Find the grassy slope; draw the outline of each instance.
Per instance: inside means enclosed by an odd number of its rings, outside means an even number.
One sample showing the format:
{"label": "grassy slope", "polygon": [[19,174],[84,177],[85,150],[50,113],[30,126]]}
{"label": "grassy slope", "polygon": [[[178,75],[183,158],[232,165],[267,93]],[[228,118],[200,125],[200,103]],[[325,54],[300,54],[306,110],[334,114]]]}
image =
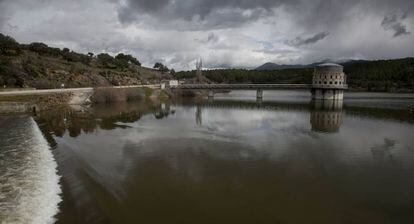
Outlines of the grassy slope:
{"label": "grassy slope", "polygon": [[80,62],[74,62],[68,61],[59,56],[55,57],[46,55],[41,55],[35,52],[24,50],[19,56],[0,56],[0,59],[3,63],[3,69],[0,74],[0,76],[4,81],[12,78],[16,79],[16,86],[21,87],[33,87],[42,89],[47,88],[59,88],[62,83],[67,87],[83,87],[100,86],[123,85],[132,85],[149,82],[166,78],[170,78],[169,73],[163,73],[157,70],[134,65],[130,64],[129,68],[122,69],[116,68],[115,69],[103,68],[98,65],[96,57],[92,59],[88,66]]}

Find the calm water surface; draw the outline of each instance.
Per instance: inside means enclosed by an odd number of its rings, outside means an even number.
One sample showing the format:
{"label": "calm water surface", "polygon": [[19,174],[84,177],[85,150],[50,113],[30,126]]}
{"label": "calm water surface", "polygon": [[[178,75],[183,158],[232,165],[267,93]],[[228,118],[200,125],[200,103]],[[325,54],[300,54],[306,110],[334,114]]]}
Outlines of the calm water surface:
{"label": "calm water surface", "polygon": [[[265,91],[263,102],[256,102],[255,92],[235,91],[228,94],[217,94],[214,100],[169,102],[152,104],[141,102],[94,106],[90,108],[74,108],[43,114],[35,118],[36,124],[29,118],[9,118],[28,124],[30,130],[41,130],[51,149],[57,168],[61,190],[57,223],[339,223],[414,223],[414,94],[398,94],[347,93],[344,104],[336,102],[310,102],[308,92],[282,91]],[[24,159],[6,154],[2,148],[0,152],[0,160],[16,164]],[[2,143],[11,145],[9,132],[1,125],[0,132]],[[0,211],[0,218],[20,215],[7,213],[7,208]],[[0,183],[5,182],[4,166],[2,161]],[[0,207],[11,203],[2,197]],[[49,179],[50,189],[60,193]],[[59,199],[54,199],[53,203],[57,204]]]}

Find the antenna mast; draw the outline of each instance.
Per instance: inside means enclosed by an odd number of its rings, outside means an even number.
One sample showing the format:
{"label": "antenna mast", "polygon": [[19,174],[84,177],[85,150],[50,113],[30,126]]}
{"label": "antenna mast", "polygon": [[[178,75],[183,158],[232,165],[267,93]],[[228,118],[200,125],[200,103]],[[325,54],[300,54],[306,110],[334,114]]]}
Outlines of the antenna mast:
{"label": "antenna mast", "polygon": [[196,64],[197,76],[198,82],[201,82],[202,80],[202,61],[201,57],[197,59]]}

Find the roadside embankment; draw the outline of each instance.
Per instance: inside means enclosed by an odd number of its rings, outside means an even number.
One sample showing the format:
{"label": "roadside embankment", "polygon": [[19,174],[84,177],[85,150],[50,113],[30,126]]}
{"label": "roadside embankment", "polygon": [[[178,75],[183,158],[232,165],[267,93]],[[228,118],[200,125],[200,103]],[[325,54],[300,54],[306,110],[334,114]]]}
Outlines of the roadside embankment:
{"label": "roadside embankment", "polygon": [[69,92],[64,92],[60,93],[55,93],[36,95],[0,95],[0,113],[35,113],[42,110],[47,110],[61,106],[69,103],[71,99],[73,94]]}
{"label": "roadside embankment", "polygon": [[154,93],[160,93],[160,91],[153,91],[158,87],[154,85],[149,86],[133,86],[111,87],[89,88],[60,89],[38,90],[18,91],[0,92],[0,113],[22,113],[42,111],[56,108],[56,107],[72,105],[81,105],[93,103],[127,102],[137,100],[150,99]]}

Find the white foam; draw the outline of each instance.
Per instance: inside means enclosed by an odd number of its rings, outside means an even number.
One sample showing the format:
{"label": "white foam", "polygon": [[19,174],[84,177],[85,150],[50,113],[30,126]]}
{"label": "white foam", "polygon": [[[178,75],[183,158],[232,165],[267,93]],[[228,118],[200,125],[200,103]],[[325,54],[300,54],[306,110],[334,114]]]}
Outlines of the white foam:
{"label": "white foam", "polygon": [[[57,174],[57,165],[47,142],[43,136],[38,126],[32,118],[25,118],[24,127],[15,127],[13,135],[8,136],[11,141],[6,143],[10,143],[0,150],[0,223],[32,223],[36,224],[53,223],[56,221],[54,217],[58,212],[58,205],[61,200],[60,193],[59,177]],[[19,121],[17,125],[23,126]]]}

